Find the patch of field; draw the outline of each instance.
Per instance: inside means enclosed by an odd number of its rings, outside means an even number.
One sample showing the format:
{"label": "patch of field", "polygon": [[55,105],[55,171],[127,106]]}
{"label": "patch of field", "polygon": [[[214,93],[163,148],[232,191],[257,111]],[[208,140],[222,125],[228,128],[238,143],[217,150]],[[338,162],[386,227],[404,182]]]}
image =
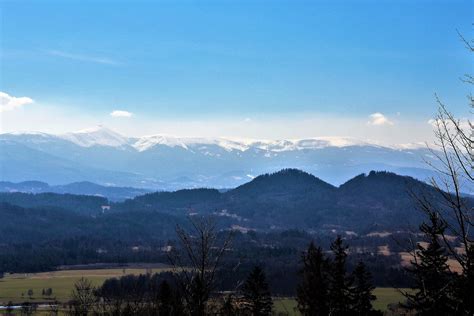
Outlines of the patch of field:
{"label": "patch of field", "polygon": [[[94,286],[101,286],[106,279],[131,274],[137,275],[149,272],[154,273],[169,271],[165,268],[146,269],[144,268],[131,268],[121,269],[117,268],[115,269],[74,270],[66,270],[28,274],[12,274],[0,279],[0,303],[6,304],[10,301],[15,303],[26,302],[44,302],[50,300],[57,300],[63,302],[68,301],[75,282],[82,277],[84,277],[91,281]],[[52,297],[42,296],[42,290],[47,288],[52,288],[53,292]],[[33,290],[33,295],[28,296],[28,289]]]}
{"label": "patch of field", "polygon": [[[404,296],[397,289],[393,288],[376,288],[373,293],[377,298],[373,304],[375,309],[383,311],[387,311],[387,305],[394,303],[404,302],[405,300]],[[409,289],[400,289],[403,291],[409,291]]]}
{"label": "patch of field", "polygon": [[[409,267],[412,265],[412,261],[414,260],[413,254],[408,252],[401,252],[399,253],[401,261],[400,263],[402,267]],[[462,273],[462,267],[459,263],[459,262],[453,259],[448,259],[447,263],[449,267],[449,269],[453,272],[460,274]],[[417,259],[419,258],[417,254]]]}
{"label": "patch of field", "polygon": [[411,261],[415,260],[414,259],[413,254],[412,254],[408,252],[399,252],[399,254],[401,261],[400,263],[402,267],[407,267],[411,266]]}
{"label": "patch of field", "polygon": [[[377,298],[374,304],[374,308],[378,310],[385,311],[387,310],[387,305],[394,303],[403,302],[404,298],[402,294],[396,289],[392,288],[376,288],[373,293]],[[298,316],[302,315],[297,311],[297,301],[293,298],[274,298],[274,310],[278,316],[278,314],[292,316]],[[405,291],[408,289],[403,289],[401,290]]]}
{"label": "patch of field", "polygon": [[297,301],[293,298],[275,298],[273,302],[274,304],[273,309],[277,315],[279,314],[291,316],[301,315],[297,310]]}
{"label": "patch of field", "polygon": [[384,245],[382,246],[378,246],[378,254],[385,256],[390,256],[391,254],[391,253],[390,249],[388,245]]}
{"label": "patch of field", "polygon": [[384,238],[389,236],[393,234],[390,232],[384,231],[382,232],[372,232],[366,235],[368,237],[377,237]]}
{"label": "patch of field", "polygon": [[449,267],[449,269],[453,272],[460,274],[462,274],[463,270],[462,267],[459,262],[453,259],[448,259],[447,263]]}

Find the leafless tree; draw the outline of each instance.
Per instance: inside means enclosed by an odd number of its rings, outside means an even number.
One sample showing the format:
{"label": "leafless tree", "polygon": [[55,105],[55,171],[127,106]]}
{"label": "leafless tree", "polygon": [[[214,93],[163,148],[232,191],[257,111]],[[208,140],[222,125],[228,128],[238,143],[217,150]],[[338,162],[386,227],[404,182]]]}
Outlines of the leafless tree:
{"label": "leafless tree", "polygon": [[86,316],[92,313],[96,299],[94,293],[95,289],[91,282],[87,279],[82,277],[74,284],[74,288],[71,295],[71,302],[72,308],[70,314],[77,316]]}
{"label": "leafless tree", "polygon": [[[472,199],[467,198],[467,194],[474,186],[474,167],[473,136],[474,125],[470,118],[457,118],[436,94],[436,100],[438,107],[438,112],[435,118],[431,121],[434,127],[435,143],[428,146],[435,161],[426,162],[438,173],[430,179],[431,184],[436,190],[438,195],[442,197],[442,203],[433,203],[432,197],[421,193],[414,195],[421,209],[429,216],[435,215],[440,217],[448,226],[445,233],[441,237],[450,257],[456,261],[461,269],[460,274],[460,292],[464,292],[465,298],[461,295],[460,300],[463,305],[462,309],[473,311],[473,303],[469,296],[474,292],[474,235],[473,231],[474,219],[474,211]],[[460,35],[462,41],[472,54],[474,51],[474,41],[469,41]],[[470,86],[474,84],[474,79],[472,75],[466,74],[461,80]],[[470,116],[474,109],[474,99],[473,95],[468,95]],[[461,246],[455,247],[453,236]]]}
{"label": "leafless tree", "polygon": [[219,238],[216,222],[213,217],[199,217],[195,216],[190,218],[191,227],[189,231],[177,225],[176,231],[178,239],[178,247],[173,249],[169,254],[169,258],[172,265],[183,295],[189,314],[193,316],[202,316],[206,314],[206,307],[209,299],[215,287],[215,278],[224,254],[229,250],[233,234],[230,231],[224,238]]}

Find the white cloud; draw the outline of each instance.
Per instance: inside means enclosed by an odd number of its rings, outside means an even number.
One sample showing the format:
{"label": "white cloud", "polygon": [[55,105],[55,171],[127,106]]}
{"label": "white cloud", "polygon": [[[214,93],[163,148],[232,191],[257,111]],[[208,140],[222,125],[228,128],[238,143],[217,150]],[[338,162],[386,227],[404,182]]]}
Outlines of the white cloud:
{"label": "white cloud", "polygon": [[122,110],[115,110],[110,113],[110,116],[115,117],[131,117],[133,114],[130,112]]}
{"label": "white cloud", "polygon": [[10,111],[21,107],[28,104],[34,103],[34,102],[31,98],[27,97],[17,97],[11,96],[8,94],[4,92],[0,92],[0,112]]}
{"label": "white cloud", "polygon": [[371,125],[379,126],[386,125],[393,125],[395,124],[391,121],[384,115],[381,113],[377,112],[370,115],[369,114],[369,119],[368,124]]}
{"label": "white cloud", "polygon": [[435,119],[431,119],[427,121],[428,124],[434,127],[436,127],[437,120]]}

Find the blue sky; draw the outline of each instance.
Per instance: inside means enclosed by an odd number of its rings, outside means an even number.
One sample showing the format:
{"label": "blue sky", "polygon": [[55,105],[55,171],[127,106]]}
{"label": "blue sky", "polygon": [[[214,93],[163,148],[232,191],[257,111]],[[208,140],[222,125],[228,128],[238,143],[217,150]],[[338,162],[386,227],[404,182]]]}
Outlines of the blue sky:
{"label": "blue sky", "polygon": [[[349,1],[172,1],[166,2],[124,1],[120,2],[104,1],[87,2],[7,1],[1,3],[1,73],[0,90],[12,97],[28,97],[34,102],[2,113],[2,130],[27,129],[61,132],[97,124],[106,124],[125,133],[139,134],[165,132],[221,136],[226,135],[268,138],[314,136],[380,135],[385,141],[407,124],[424,124],[418,138],[426,137],[430,131],[427,121],[435,112],[434,92],[438,93],[457,115],[467,115],[466,95],[470,88],[459,81],[460,76],[472,70],[472,60],[456,34],[456,28],[467,36],[471,36],[474,8],[470,1]],[[371,116],[379,112],[387,120],[375,130],[370,130]],[[111,117],[113,110],[130,111],[132,117]],[[311,120],[299,134],[293,130],[304,120]],[[323,125],[312,130],[310,125],[319,123]]]}

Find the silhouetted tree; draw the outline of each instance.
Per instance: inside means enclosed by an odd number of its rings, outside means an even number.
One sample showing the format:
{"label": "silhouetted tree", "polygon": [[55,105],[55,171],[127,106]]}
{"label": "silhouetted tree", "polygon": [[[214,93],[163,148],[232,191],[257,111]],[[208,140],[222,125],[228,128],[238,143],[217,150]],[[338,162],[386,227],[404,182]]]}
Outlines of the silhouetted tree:
{"label": "silhouetted tree", "polygon": [[158,292],[158,296],[159,308],[158,308],[160,316],[170,316],[179,313],[182,309],[177,306],[181,305],[180,299],[177,294],[173,290],[168,282],[165,280],[160,283]]}
{"label": "silhouetted tree", "polygon": [[316,248],[313,242],[311,242],[306,252],[302,256],[303,267],[301,271],[302,280],[297,289],[297,294],[298,310],[304,315],[318,316],[319,315],[328,315],[329,311],[328,302],[329,302],[328,291],[328,268],[329,270],[328,262],[323,253],[321,247]]}
{"label": "silhouetted tree", "polygon": [[377,315],[381,314],[373,309],[372,303],[376,298],[371,292],[376,288],[372,283],[372,277],[370,272],[366,268],[365,264],[360,261],[353,272],[354,286],[352,290],[353,294],[351,312],[355,315]]}
{"label": "silhouetted tree", "polygon": [[[432,154],[436,159],[436,163],[427,163],[437,172],[437,176],[431,178],[431,183],[437,190],[444,200],[441,205],[431,204],[432,198],[424,193],[413,194],[424,212],[431,218],[433,214],[437,214],[447,225],[446,230],[440,235],[450,258],[454,259],[462,269],[460,276],[456,280],[454,295],[458,304],[457,313],[464,315],[474,315],[474,300],[471,295],[474,291],[474,209],[471,204],[467,202],[463,193],[469,190],[474,184],[474,123],[468,119],[457,119],[437,95],[436,100],[438,104],[438,114],[432,122],[434,126],[435,141],[434,148],[430,148]],[[474,41],[466,39],[460,34],[459,35],[469,52],[474,53]],[[462,252],[458,251],[449,240],[448,235],[455,236],[461,245]],[[474,75],[467,74],[461,79],[465,84],[474,85]],[[471,93],[468,97],[471,114],[474,107],[474,97]]]}
{"label": "silhouetted tree", "polygon": [[335,241],[331,245],[331,249],[333,253],[333,259],[331,263],[330,274],[329,299],[330,302],[329,311],[331,315],[345,315],[349,314],[351,307],[351,287],[353,283],[352,277],[347,275],[346,266],[347,252],[348,246],[344,244],[341,236],[338,236]]}
{"label": "silhouetted tree", "polygon": [[245,305],[244,309],[248,312],[253,316],[265,316],[271,314],[273,304],[270,291],[265,275],[263,271],[260,267],[256,266],[251,272],[248,276],[242,288],[242,293]]}
{"label": "silhouetted tree", "polygon": [[53,289],[51,288],[47,288],[45,291],[45,295],[49,297],[50,296],[53,294]]}
{"label": "silhouetted tree", "polygon": [[419,243],[410,270],[413,274],[415,278],[415,294],[405,293],[405,295],[408,299],[409,306],[415,309],[419,315],[454,315],[456,311],[457,305],[453,299],[453,287],[457,277],[450,271],[447,263],[448,259],[445,248],[441,244],[443,235],[447,225],[436,213],[430,213],[430,223],[424,223],[420,226],[420,230],[425,236],[429,245],[425,246]]}
{"label": "silhouetted tree", "polygon": [[233,233],[229,233],[224,240],[219,240],[215,220],[210,217],[195,217],[190,218],[191,230],[187,231],[178,226],[176,231],[181,248],[175,249],[169,254],[169,258],[173,266],[175,275],[186,302],[186,307],[189,313],[193,316],[203,316],[206,312],[207,303],[211,294],[215,287],[215,276],[221,262],[222,257],[229,248]]}
{"label": "silhouetted tree", "polygon": [[76,316],[86,316],[92,311],[94,303],[96,300],[94,293],[95,290],[90,281],[82,276],[74,285],[74,288],[71,295],[71,313]]}

